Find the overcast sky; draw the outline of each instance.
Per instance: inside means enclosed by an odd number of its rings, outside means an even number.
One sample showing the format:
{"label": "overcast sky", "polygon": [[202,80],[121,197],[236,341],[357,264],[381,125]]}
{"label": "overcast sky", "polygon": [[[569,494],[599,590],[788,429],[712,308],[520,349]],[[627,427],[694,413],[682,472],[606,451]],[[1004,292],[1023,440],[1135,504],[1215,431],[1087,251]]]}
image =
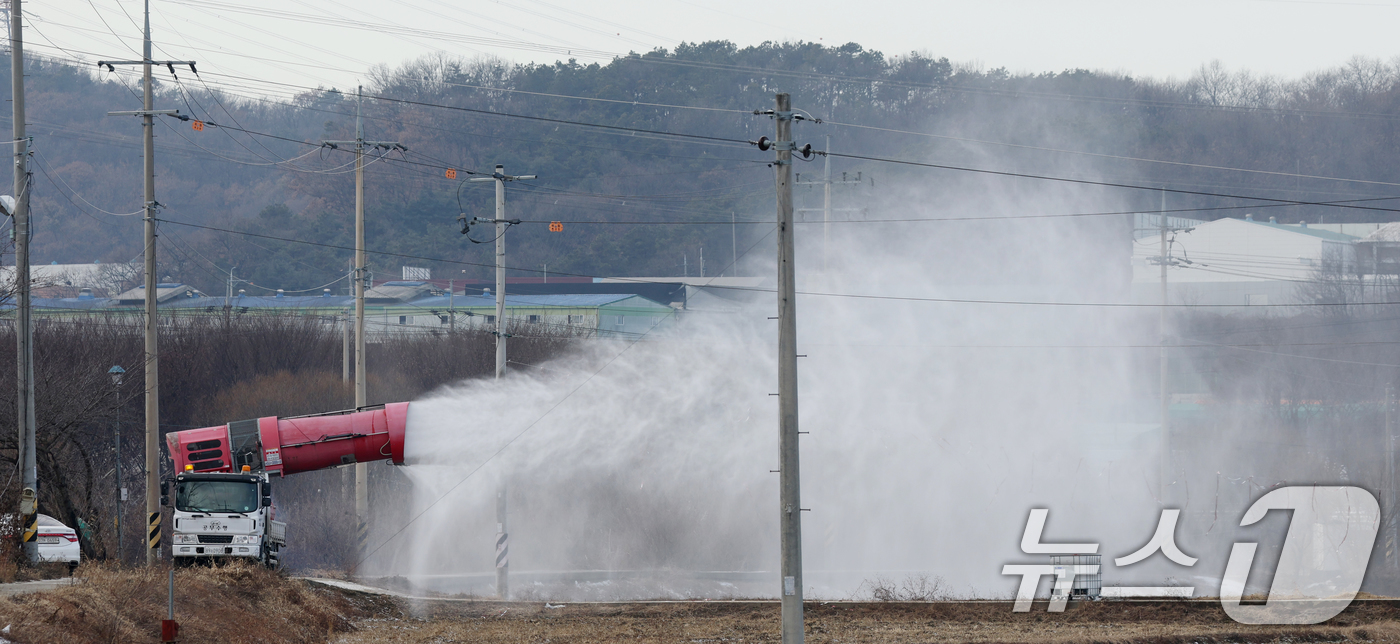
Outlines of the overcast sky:
{"label": "overcast sky", "polygon": [[[1355,54],[1391,59],[1399,53],[1400,2],[1305,0],[1181,0],[1165,2],[1089,0],[869,1],[613,0],[588,2],[564,0],[456,1],[398,0],[152,0],[155,58],[194,59],[207,80],[255,93],[294,93],[302,86],[352,87],[372,64],[396,65],[434,50],[469,57],[492,55],[518,62],[548,62],[572,56],[583,62],[606,62],[612,55],[721,38],[743,46],[770,40],[806,40],[831,45],[853,42],[891,54],[919,51],[960,62],[1034,72],[1082,68],[1116,70],[1142,76],[1184,78],[1203,63],[1217,58],[1228,66],[1289,77],[1340,64]],[[31,22],[25,40],[28,51],[85,60],[139,58],[141,0],[47,0],[23,5]],[[257,84],[253,79],[296,86]]]}

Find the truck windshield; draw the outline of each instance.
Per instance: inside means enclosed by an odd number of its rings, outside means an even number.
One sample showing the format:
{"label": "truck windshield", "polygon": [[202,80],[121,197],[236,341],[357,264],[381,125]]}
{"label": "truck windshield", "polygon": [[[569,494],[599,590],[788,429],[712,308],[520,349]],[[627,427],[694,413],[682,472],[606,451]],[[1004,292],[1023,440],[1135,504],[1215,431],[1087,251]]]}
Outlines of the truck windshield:
{"label": "truck windshield", "polygon": [[233,512],[244,513],[256,511],[260,506],[256,483],[242,481],[188,481],[178,484],[176,506],[178,510],[188,512]]}

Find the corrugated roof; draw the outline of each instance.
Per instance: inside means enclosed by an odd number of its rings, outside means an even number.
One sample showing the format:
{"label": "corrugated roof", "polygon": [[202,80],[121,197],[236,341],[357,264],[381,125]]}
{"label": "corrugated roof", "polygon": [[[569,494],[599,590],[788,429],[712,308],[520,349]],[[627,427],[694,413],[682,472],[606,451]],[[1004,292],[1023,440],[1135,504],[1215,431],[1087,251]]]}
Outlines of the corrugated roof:
{"label": "corrugated roof", "polygon": [[[166,303],[175,298],[185,297],[191,293],[198,293],[192,286],[175,283],[158,283],[156,287],[156,298],[158,303]],[[115,299],[124,303],[129,303],[133,302],[140,303],[144,302],[145,296],[144,284],[119,295]]]}
{"label": "corrugated roof", "polygon": [[410,301],[424,297],[433,290],[432,285],[421,281],[394,281],[382,283],[369,289],[365,292],[366,301],[379,304]]}
{"label": "corrugated roof", "polygon": [[342,308],[353,306],[354,298],[347,296],[285,296],[280,298],[273,296],[244,296],[227,300],[223,297],[203,297],[182,299],[167,303],[163,303],[162,308],[191,308],[196,309],[213,307],[220,311],[227,301],[233,308],[273,308],[296,309],[327,308]]}
{"label": "corrugated roof", "polygon": [[[669,306],[633,294],[588,294],[526,295],[514,296],[506,294],[507,307],[567,307],[590,308],[619,304],[639,308],[654,308],[670,310]],[[302,310],[309,309],[341,309],[354,306],[354,298],[350,296],[244,296],[227,300],[233,308]],[[493,308],[495,304],[494,296],[478,296],[458,295],[449,300],[449,296],[433,296],[404,302],[374,303],[375,307],[409,306],[427,309],[446,309],[450,304],[458,308]],[[33,305],[37,308],[82,310],[97,309],[119,306],[115,300],[104,298],[34,298]],[[206,309],[221,310],[226,301],[224,297],[207,297],[179,298],[159,303],[161,309]],[[137,306],[129,303],[126,307]]]}
{"label": "corrugated roof", "polygon": [[[631,304],[641,307],[657,307],[669,309],[670,307],[640,296],[629,294],[568,294],[546,295],[512,295],[507,292],[505,300],[508,307],[548,306],[567,307],[597,307],[610,305],[631,299],[637,300]],[[460,308],[487,308],[495,306],[495,296],[465,295],[458,295],[449,302],[454,306]],[[413,301],[412,305],[420,307],[448,307],[449,296],[437,296]]]}
{"label": "corrugated roof", "polygon": [[1373,242],[1400,242],[1400,222],[1392,222],[1385,225],[1363,238],[1362,241]]}
{"label": "corrugated roof", "polygon": [[[100,309],[112,306],[113,301],[107,298],[31,298],[31,307],[38,309],[62,309],[83,310]],[[13,301],[9,301],[6,308],[14,307]]]}
{"label": "corrugated roof", "polygon": [[1355,236],[1323,230],[1298,226],[1247,220],[1236,220],[1244,223],[1248,223],[1272,228],[1283,231],[1307,235],[1331,241],[1344,242],[1351,242],[1360,239]]}

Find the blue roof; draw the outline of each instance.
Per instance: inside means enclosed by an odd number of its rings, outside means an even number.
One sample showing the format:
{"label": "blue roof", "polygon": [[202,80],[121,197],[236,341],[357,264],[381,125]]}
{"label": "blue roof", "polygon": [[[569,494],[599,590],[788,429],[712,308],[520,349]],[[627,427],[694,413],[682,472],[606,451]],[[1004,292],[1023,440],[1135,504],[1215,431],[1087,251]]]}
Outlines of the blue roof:
{"label": "blue roof", "polygon": [[[221,310],[227,301],[233,308],[266,309],[310,309],[345,308],[354,306],[353,296],[251,296],[243,295],[227,300],[223,297],[180,297],[160,303],[160,309],[208,309]],[[608,306],[625,302],[628,307],[670,309],[670,307],[641,296],[630,294],[588,294],[514,295],[506,294],[506,305],[510,307],[574,307],[587,308]],[[374,304],[374,308],[406,306],[429,309],[446,309],[450,305],[459,308],[491,308],[495,306],[494,295],[460,295],[450,298],[446,295],[427,297],[409,301]],[[107,298],[33,298],[33,307],[43,309],[93,310],[116,307],[114,300]],[[136,309],[133,304],[121,308]]]}
{"label": "blue roof", "polygon": [[[39,308],[77,309],[81,310],[98,309],[108,307],[111,300],[104,298],[31,298],[32,307]],[[13,299],[6,302],[5,308],[11,308],[15,306]]]}
{"label": "blue roof", "polygon": [[1268,227],[1279,230],[1307,235],[1331,241],[1345,242],[1356,241],[1359,237],[1313,228],[1308,228],[1300,226],[1250,220],[1237,220],[1244,222]]}
{"label": "blue roof", "polygon": [[[506,305],[513,307],[546,306],[571,307],[600,307],[618,303],[622,301],[635,298],[634,306],[671,308],[652,300],[632,294],[563,294],[541,295],[512,295],[507,293],[505,297]],[[455,307],[466,308],[487,308],[495,306],[495,295],[458,295],[451,298],[447,296],[435,296],[404,303],[419,307],[437,307],[446,308],[450,304]]]}
{"label": "blue roof", "polygon": [[353,306],[354,298],[349,296],[252,296],[242,295],[227,300],[223,297],[211,297],[181,298],[161,304],[161,308],[204,308],[213,307],[220,309],[228,302],[233,308],[280,308],[295,309],[318,308],[343,308],[347,306]]}

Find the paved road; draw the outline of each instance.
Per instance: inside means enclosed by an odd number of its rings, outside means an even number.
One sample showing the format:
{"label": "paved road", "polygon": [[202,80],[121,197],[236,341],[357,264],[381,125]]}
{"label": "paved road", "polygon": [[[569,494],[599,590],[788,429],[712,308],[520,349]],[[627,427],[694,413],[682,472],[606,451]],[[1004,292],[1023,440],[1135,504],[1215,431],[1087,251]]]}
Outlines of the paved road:
{"label": "paved road", "polygon": [[0,596],[4,596],[36,592],[51,591],[77,582],[71,578],[63,578],[59,579],[19,582],[4,584],[0,584]]}

